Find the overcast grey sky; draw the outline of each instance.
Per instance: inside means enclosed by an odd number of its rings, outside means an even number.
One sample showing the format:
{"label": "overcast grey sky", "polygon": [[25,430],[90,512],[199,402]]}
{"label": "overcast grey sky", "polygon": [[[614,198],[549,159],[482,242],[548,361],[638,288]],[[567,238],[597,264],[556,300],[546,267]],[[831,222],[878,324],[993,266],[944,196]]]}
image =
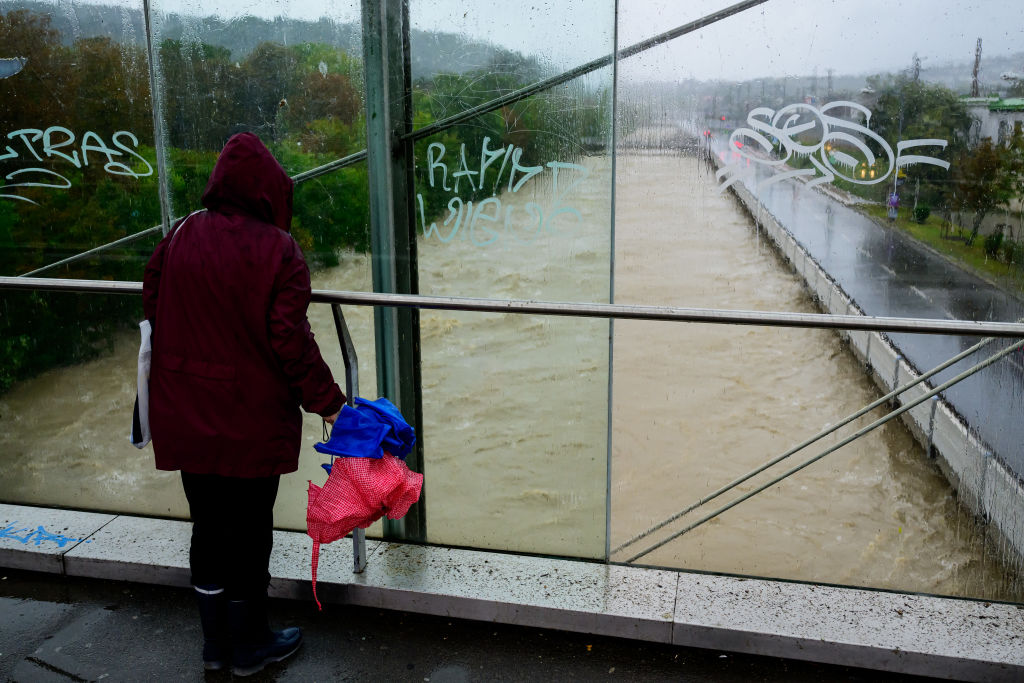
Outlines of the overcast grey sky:
{"label": "overcast grey sky", "polygon": [[[865,73],[905,68],[916,51],[925,66],[973,59],[976,38],[983,37],[985,58],[1024,50],[1024,2],[1020,0],[769,0],[765,4],[662,46],[622,66],[632,79],[669,80],[688,77],[738,79],[810,74],[816,69],[823,76],[830,67],[838,73]],[[615,27],[613,0],[507,0],[498,2],[473,0],[411,0],[412,23],[416,28],[454,32],[545,58],[556,67],[568,67],[611,52]],[[215,12],[227,18],[255,15],[314,19],[324,16],[341,21],[359,21],[359,0],[152,0],[156,9],[205,15]],[[619,45],[624,46],[733,4],[730,0],[619,0]],[[138,5],[140,0],[120,0],[126,4]],[[1024,62],[1015,68],[1024,72]]]}

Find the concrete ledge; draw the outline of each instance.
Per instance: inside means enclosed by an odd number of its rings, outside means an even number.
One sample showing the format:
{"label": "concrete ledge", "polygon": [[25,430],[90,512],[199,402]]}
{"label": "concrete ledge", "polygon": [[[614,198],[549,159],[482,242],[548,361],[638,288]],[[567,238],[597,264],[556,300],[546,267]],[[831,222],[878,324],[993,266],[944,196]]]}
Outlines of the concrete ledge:
{"label": "concrete ledge", "polygon": [[114,520],[116,516],[85,512],[25,507],[0,503],[0,565],[5,567],[60,574],[64,573],[63,559],[66,553],[81,543],[90,543],[89,537],[107,524]]}
{"label": "concrete ledge", "polygon": [[925,596],[749,579],[681,574],[679,592],[690,600],[680,599],[676,612],[673,642],[680,645],[723,648],[742,652],[779,656],[919,675],[970,680],[1021,680],[1024,672],[1024,607]]}
{"label": "concrete ledge", "polygon": [[178,521],[124,516],[119,516],[93,533],[88,544],[81,544],[65,553],[64,561],[65,573],[70,576],[86,577],[180,586],[190,586],[189,551],[191,539],[191,523]]}
{"label": "concrete ledge", "polygon": [[[368,566],[364,574],[352,574],[351,543],[346,539],[322,548],[317,590],[322,602],[352,604],[491,622],[523,625],[948,678],[991,681],[1024,679],[1024,606],[741,578],[458,549],[368,541]],[[0,566],[86,577],[187,586],[190,525],[184,522],[2,505],[0,518],[10,530],[0,537]],[[275,551],[271,561],[272,596],[311,600],[310,577],[311,541],[304,533],[275,531]],[[42,528],[38,544],[20,539]]]}
{"label": "concrete ledge", "polygon": [[[436,615],[584,632],[670,644],[677,572],[446,548],[367,541],[368,561],[365,572],[353,574],[351,543],[348,539],[321,548],[317,590],[320,600]],[[274,596],[312,600],[310,577],[311,540],[305,534],[277,532],[271,570]]]}

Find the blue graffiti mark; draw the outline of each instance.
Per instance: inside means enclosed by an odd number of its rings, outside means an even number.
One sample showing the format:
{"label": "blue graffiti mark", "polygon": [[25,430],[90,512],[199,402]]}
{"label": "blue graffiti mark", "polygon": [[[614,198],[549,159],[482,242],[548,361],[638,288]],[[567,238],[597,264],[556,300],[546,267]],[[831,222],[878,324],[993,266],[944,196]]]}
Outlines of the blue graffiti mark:
{"label": "blue graffiti mark", "polygon": [[74,538],[59,534],[49,533],[41,524],[31,531],[28,527],[17,528],[18,521],[15,522],[8,524],[6,528],[0,529],[0,539],[12,539],[26,545],[30,542],[39,547],[43,542],[52,542],[63,548],[69,543],[92,542],[81,538]]}

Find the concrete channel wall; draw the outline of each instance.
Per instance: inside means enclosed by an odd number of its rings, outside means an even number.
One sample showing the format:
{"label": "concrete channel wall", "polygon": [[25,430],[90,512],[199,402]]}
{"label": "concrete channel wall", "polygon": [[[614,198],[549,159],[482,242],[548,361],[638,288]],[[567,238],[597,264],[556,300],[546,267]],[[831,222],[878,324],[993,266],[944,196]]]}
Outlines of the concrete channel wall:
{"label": "concrete channel wall", "polygon": [[[1001,538],[1010,562],[1024,561],[1024,484],[973,435],[967,424],[942,400],[933,398],[904,413],[901,418],[929,456],[933,457],[962,500],[973,513],[988,522],[992,531]],[[748,211],[782,257],[802,279],[822,310],[827,313],[841,315],[865,315],[857,305],[769,211],[762,206],[745,185],[737,182],[729,188]],[[841,335],[856,358],[863,363],[877,386],[886,393],[917,378],[919,374],[904,361],[898,349],[881,333],[862,331],[841,331]],[[929,392],[933,387],[925,381],[898,396],[898,405],[905,405]]]}

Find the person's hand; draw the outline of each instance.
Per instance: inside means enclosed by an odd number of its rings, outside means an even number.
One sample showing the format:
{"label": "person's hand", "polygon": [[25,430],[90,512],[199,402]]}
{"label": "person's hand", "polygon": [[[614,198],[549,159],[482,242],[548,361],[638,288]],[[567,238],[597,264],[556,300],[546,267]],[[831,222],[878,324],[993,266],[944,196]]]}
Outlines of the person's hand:
{"label": "person's hand", "polygon": [[332,425],[334,424],[336,420],[340,413],[340,409],[339,411],[332,415],[324,417],[324,421]]}

